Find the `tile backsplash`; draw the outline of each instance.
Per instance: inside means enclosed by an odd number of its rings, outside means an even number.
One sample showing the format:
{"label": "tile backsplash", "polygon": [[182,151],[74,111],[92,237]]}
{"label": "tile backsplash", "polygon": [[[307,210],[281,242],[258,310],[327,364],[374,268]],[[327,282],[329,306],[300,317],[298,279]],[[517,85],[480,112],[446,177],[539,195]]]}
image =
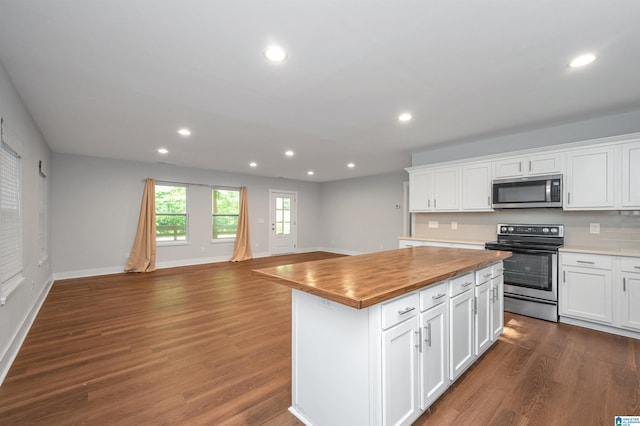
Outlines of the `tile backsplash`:
{"label": "tile backsplash", "polygon": [[[425,238],[479,241],[493,241],[496,237],[496,224],[501,223],[540,224],[565,224],[565,247],[599,249],[619,251],[640,251],[640,212],[603,211],[573,212],[557,210],[503,210],[494,212],[478,213],[419,213],[413,215],[414,224],[414,231],[413,236]],[[591,224],[599,224],[600,234],[590,234]],[[434,227],[436,221],[438,228]]]}

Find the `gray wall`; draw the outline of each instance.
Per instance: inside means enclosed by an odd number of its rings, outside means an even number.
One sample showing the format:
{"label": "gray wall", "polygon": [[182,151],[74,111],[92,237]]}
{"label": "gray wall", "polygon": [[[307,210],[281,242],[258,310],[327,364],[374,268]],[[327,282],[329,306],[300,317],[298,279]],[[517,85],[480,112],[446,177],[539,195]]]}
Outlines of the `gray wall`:
{"label": "gray wall", "polygon": [[[11,362],[15,356],[23,339],[52,279],[49,260],[40,256],[39,225],[39,180],[38,165],[40,160],[50,172],[50,150],[21,100],[3,67],[0,64],[0,114],[4,118],[6,129],[12,144],[22,156],[22,190],[24,262],[24,280],[20,286],[8,296],[5,306],[0,306],[0,383]],[[47,210],[51,212],[50,203]]]}
{"label": "gray wall", "polygon": [[493,138],[479,139],[441,145],[412,154],[412,165],[417,166],[494,154],[506,153],[526,149],[542,147],[618,135],[640,132],[640,110],[634,110],[629,112],[544,128],[533,131],[512,134]]}
{"label": "gray wall", "polygon": [[[227,186],[247,186],[252,247],[255,257],[267,255],[269,250],[269,189],[298,191],[298,244],[299,252],[318,248],[322,226],[322,218],[320,212],[320,184],[316,183],[219,172],[150,163],[142,163],[54,153],[53,158],[53,268],[56,278],[61,278],[119,272],[123,270],[136,231],[145,178],[151,177],[159,181],[168,181]],[[183,265],[228,260],[233,252],[233,242],[211,243],[211,194],[209,187],[192,185],[189,189],[189,245],[157,246],[157,262],[159,267]]]}
{"label": "gray wall", "polygon": [[[321,215],[323,223],[322,240],[321,244],[329,250],[348,253],[363,253],[397,248],[398,238],[402,233],[403,203],[403,182],[408,180],[408,174],[402,171],[396,173],[325,183],[321,186]],[[396,209],[396,204],[401,207]]]}

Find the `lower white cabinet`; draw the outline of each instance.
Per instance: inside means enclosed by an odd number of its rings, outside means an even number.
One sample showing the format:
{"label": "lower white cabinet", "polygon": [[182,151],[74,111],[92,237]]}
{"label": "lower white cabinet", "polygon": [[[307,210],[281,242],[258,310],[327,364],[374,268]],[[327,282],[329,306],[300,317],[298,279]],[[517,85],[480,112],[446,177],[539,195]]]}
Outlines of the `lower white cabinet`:
{"label": "lower white cabinet", "polygon": [[459,293],[453,294],[449,301],[450,313],[450,352],[449,356],[450,370],[450,379],[455,380],[472,364],[475,358],[474,349],[474,305],[475,299],[474,292],[474,288],[471,286]]}
{"label": "lower white cabinet", "polygon": [[559,313],[561,321],[634,337],[640,339],[640,257],[629,257],[561,252],[560,259],[561,268],[560,275]]}
{"label": "lower white cabinet", "polygon": [[[441,303],[420,314],[421,339],[422,338],[419,358],[420,384],[421,393],[420,400],[420,409],[425,411],[448,387],[450,382],[448,371],[449,354],[448,339],[448,305],[445,298]],[[446,295],[446,284],[444,290]]]}
{"label": "lower white cabinet", "polygon": [[419,388],[418,365],[418,347],[420,343],[419,338],[418,318],[414,317],[383,332],[382,357],[382,397],[383,425],[409,425],[415,420],[418,409]]}
{"label": "lower white cabinet", "polygon": [[562,256],[562,268],[560,292],[560,315],[608,324],[613,324],[613,294],[612,281],[613,275],[610,262],[603,262],[600,257],[590,255],[566,254]]}
{"label": "lower white cabinet", "polygon": [[496,341],[503,331],[504,321],[504,283],[502,263],[492,266],[492,277],[490,282],[491,290],[491,310],[490,314],[491,318],[491,340]]}
{"label": "lower white cabinet", "polygon": [[626,328],[636,331],[640,331],[640,258],[622,258],[620,261],[621,277],[622,284],[619,298],[620,308],[620,326]]}
{"label": "lower white cabinet", "polygon": [[474,355],[480,355],[490,347],[492,342],[491,323],[491,295],[490,280],[488,280],[483,283],[475,287],[475,336]]}

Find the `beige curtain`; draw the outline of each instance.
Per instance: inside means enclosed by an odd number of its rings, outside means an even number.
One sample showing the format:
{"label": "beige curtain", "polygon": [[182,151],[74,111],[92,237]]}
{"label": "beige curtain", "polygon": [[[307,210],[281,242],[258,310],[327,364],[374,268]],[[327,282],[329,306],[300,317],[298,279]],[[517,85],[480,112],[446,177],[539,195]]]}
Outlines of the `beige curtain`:
{"label": "beige curtain", "polygon": [[252,259],[252,253],[249,232],[249,218],[247,196],[247,191],[245,186],[242,186],[240,194],[240,209],[233,256],[230,260],[231,262],[235,262]]}
{"label": "beige curtain", "polygon": [[148,178],[145,185],[139,219],[138,227],[134,242],[128,261],[125,268],[125,272],[151,272],[156,270],[156,225],[155,202],[155,179]]}

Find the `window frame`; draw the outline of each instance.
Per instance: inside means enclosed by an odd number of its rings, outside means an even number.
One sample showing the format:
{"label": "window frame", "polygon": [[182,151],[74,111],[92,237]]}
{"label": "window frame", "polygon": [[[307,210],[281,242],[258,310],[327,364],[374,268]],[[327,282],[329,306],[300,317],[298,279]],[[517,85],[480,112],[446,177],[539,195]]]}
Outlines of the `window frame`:
{"label": "window frame", "polygon": [[[24,273],[25,263],[24,240],[23,242],[24,230],[23,193],[23,170],[22,156],[7,139],[4,124],[4,119],[0,121],[0,158],[7,154],[11,156],[15,159],[15,179],[12,183],[15,189],[15,201],[17,213],[17,235],[13,239],[14,245],[12,253],[15,257],[14,264],[0,264],[0,298],[3,303],[6,302],[7,297],[25,281]],[[0,176],[0,197],[4,185],[3,172]],[[4,225],[4,216],[0,206],[0,227]],[[11,266],[10,276],[5,277],[7,266]],[[0,232],[0,245],[5,242],[2,238],[6,233]]]}
{"label": "window frame", "polygon": [[185,216],[185,240],[158,240],[158,234],[156,228],[156,246],[165,246],[190,245],[189,230],[190,230],[189,221],[190,221],[189,214],[189,185],[180,183],[156,181],[154,187],[154,199],[155,201],[156,190],[157,186],[185,188],[185,213],[162,213],[158,214],[157,207],[157,201],[155,204],[156,226],[157,228],[157,222],[158,216]]}
{"label": "window frame", "polygon": [[[211,186],[211,216],[210,237],[212,243],[235,243],[237,232],[237,224],[236,227],[236,234],[232,237],[222,237],[214,238],[213,233],[213,228],[215,221],[215,217],[236,217],[237,219],[236,224],[239,220],[240,211],[241,193],[241,187],[219,186]],[[213,203],[215,195],[215,191],[234,191],[238,193],[238,214],[216,214],[214,211]]]}

